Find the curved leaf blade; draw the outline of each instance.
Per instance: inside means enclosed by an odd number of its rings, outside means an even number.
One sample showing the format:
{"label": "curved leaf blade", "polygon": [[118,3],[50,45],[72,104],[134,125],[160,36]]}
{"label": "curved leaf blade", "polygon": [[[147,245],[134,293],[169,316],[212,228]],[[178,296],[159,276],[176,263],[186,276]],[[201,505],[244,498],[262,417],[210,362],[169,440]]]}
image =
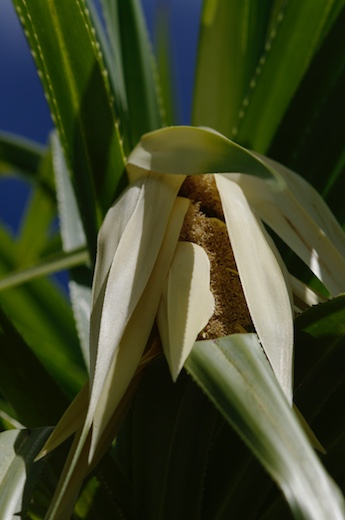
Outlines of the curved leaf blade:
{"label": "curved leaf blade", "polygon": [[[5,313],[21,332],[30,346],[41,360],[49,369],[67,392],[72,397],[83,383],[85,379],[79,344],[76,333],[71,309],[66,299],[56,287],[46,279],[35,280],[28,284],[0,293],[0,303]],[[15,250],[13,242],[4,229],[0,228],[0,273],[4,274],[14,269]]]}
{"label": "curved leaf blade", "polygon": [[1,449],[0,468],[0,509],[2,518],[16,518],[24,514],[30,498],[30,493],[39,475],[42,465],[42,461],[33,465],[33,461],[36,454],[45,441],[51,430],[50,428],[41,428],[33,430],[11,430],[0,433],[0,445]]}
{"label": "curved leaf blade", "polygon": [[50,233],[53,220],[56,215],[56,199],[53,185],[52,166],[52,160],[50,150],[48,150],[43,157],[38,166],[33,185],[31,196],[22,219],[17,242],[17,251],[16,255],[17,267],[23,267],[31,264],[39,259],[46,245]]}
{"label": "curved leaf blade", "polygon": [[116,116],[113,109],[112,94],[99,43],[96,38],[85,3],[78,0],[63,0],[56,2],[41,0],[29,3],[23,0],[14,0],[15,7],[26,32],[47,97],[51,111],[73,178],[78,197],[78,201],[92,258],[94,254],[96,235],[99,226],[97,212],[105,213],[112,201],[116,187],[124,168],[124,156]]}
{"label": "curved leaf blade", "polygon": [[[248,203],[244,192],[232,181],[221,175],[216,175],[216,182],[222,202],[226,222],[244,293],[253,322],[267,356],[279,382],[289,400],[292,401],[293,335],[293,312],[291,300],[291,291],[284,272],[281,267],[281,261],[277,256],[262,224]],[[243,233],[242,222],[246,222],[246,232]]]}
{"label": "curved leaf blade", "polygon": [[343,0],[326,1],[322,0],[308,0],[301,2],[297,0],[293,0],[286,3],[286,7],[278,15],[276,24],[268,36],[264,52],[257,66],[255,73],[248,86],[247,92],[240,109],[236,126],[233,130],[232,137],[257,151],[265,152],[268,148],[286,110],[311,63],[312,59],[335,18],[335,13],[345,6]]}
{"label": "curved leaf blade", "polygon": [[154,56],[150,44],[140,1],[136,0],[103,0],[104,10],[106,18],[112,56],[118,72],[120,69],[120,74],[118,82],[118,89],[124,83],[128,108],[128,129],[130,141],[128,151],[138,142],[142,134],[156,129],[162,126],[164,119],[160,89]]}
{"label": "curved leaf blade", "polygon": [[18,171],[26,175],[34,176],[38,169],[39,164],[44,154],[44,148],[36,143],[13,135],[2,132],[0,132],[0,173],[6,173],[14,171]]}
{"label": "curved leaf blade", "polygon": [[[198,63],[193,124],[211,126],[228,136],[253,149],[265,153],[278,129],[280,122],[311,63],[312,59],[344,5],[343,0],[316,0],[280,2],[216,2],[210,0],[205,2]],[[207,81],[212,70],[212,82]]]}
{"label": "curved leaf blade", "polygon": [[190,175],[208,173],[217,173],[244,172],[255,176],[273,180],[279,183],[281,179],[272,168],[249,151],[215,131],[208,128],[181,126],[164,128],[144,135],[139,143],[129,156],[126,167],[131,182],[144,173],[148,171],[166,174],[175,174]]}
{"label": "curved leaf blade", "polygon": [[[60,222],[60,229],[64,251],[69,255],[79,248],[85,248],[86,244],[86,237],[78,208],[76,196],[71,181],[62,148],[59,141],[58,137],[55,133],[52,137],[52,148],[54,172],[56,182],[57,192],[58,207]],[[79,336],[84,359],[86,366],[89,367],[89,333],[91,306],[91,284],[92,274],[89,268],[90,259],[86,253],[84,260],[86,265],[81,269],[70,271],[70,275],[69,288],[73,311]]]}
{"label": "curved leaf blade", "polygon": [[287,112],[281,120],[279,128],[270,147],[268,155],[275,158],[295,171],[299,172],[321,192],[332,209],[339,208],[339,213],[344,209],[339,192],[345,165],[345,148],[342,136],[342,128],[345,115],[345,101],[343,96],[345,80],[345,41],[343,28],[345,23],[345,9],[343,9],[332,26],[312,62],[289,106]]}
{"label": "curved leaf blade", "polygon": [[345,519],[344,499],[319,462],[304,434],[302,429],[282,393],[274,377],[256,336],[256,334],[231,336],[211,341],[197,342],[185,366],[195,380],[207,394],[224,416],[246,443],[283,491],[293,513],[297,518],[310,519]]}
{"label": "curved leaf blade", "polygon": [[200,28],[197,65],[194,92],[193,117],[193,125],[207,125],[230,137],[237,122],[238,115],[245,92],[264,48],[272,6],[272,0],[251,0],[243,2],[204,0]]}
{"label": "curved leaf blade", "polygon": [[0,277],[0,291],[6,290],[41,277],[56,273],[56,272],[82,265],[89,261],[89,255],[85,248],[72,251],[68,253],[62,252],[45,258],[39,261],[34,265],[30,266],[25,269],[17,270],[6,275],[7,276]]}

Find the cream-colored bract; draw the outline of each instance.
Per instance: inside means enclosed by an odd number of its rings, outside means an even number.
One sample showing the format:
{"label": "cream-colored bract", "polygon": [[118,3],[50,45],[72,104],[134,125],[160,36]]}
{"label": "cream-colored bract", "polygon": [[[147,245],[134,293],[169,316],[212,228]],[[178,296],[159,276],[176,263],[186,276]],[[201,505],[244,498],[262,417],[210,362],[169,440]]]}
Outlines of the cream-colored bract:
{"label": "cream-colored bract", "polygon": [[[99,233],[97,258],[93,286],[93,298],[90,328],[90,382],[62,418],[39,456],[43,456],[75,431],[76,435],[65,469],[47,516],[51,520],[66,516],[83,479],[105,449],[115,412],[134,376],[141,359],[156,317],[164,349],[172,375],[176,379],[198,336],[213,312],[213,300],[209,286],[209,261],[203,249],[191,244],[177,245],[189,201],[177,196],[186,175],[210,173],[215,175],[230,239],[247,303],[256,331],[275,374],[290,402],[292,398],[293,307],[292,298],[293,287],[282,259],[262,223],[267,223],[310,266],[333,295],[345,289],[345,236],[319,196],[300,178],[271,160],[248,151],[212,130],[192,127],[170,127],[146,134],[128,158],[127,167],[130,185],[109,211]],[[304,191],[308,200],[304,203]]]}
{"label": "cream-colored bract", "polygon": [[214,299],[210,289],[210,262],[204,250],[198,245],[188,242],[178,242],[163,292],[157,316],[157,322],[165,356],[167,360],[173,380],[176,380],[189,354],[199,332],[206,326],[214,311]]}
{"label": "cream-colored bract", "polygon": [[227,227],[233,251],[247,303],[254,325],[275,373],[287,397],[292,401],[292,378],[291,374],[292,366],[293,320],[291,299],[289,294],[290,290],[282,270],[261,223],[252,211],[244,194],[240,187],[225,176],[216,175],[216,181],[223,207]]}

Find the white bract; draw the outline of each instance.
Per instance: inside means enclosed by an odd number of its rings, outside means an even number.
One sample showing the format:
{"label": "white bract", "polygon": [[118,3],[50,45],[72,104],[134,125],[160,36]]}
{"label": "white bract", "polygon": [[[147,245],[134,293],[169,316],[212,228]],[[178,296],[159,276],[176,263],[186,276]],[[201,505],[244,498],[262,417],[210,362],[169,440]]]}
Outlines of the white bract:
{"label": "white bract", "polygon": [[[210,269],[208,257],[201,247],[190,243],[179,243],[178,239],[189,204],[188,200],[177,196],[186,175],[210,173],[214,175],[223,208],[225,221],[244,293],[254,326],[266,354],[288,400],[292,399],[293,290],[289,274],[263,223],[271,227],[303,260],[334,296],[345,289],[345,241],[343,232],[317,193],[297,175],[271,160],[248,151],[212,130],[192,127],[170,127],[145,135],[127,159],[127,169],[130,185],[109,211],[99,233],[97,259],[93,287],[93,299],[90,329],[90,382],[67,411],[42,451],[41,457],[74,432],[77,434],[66,469],[48,517],[58,518],[78,489],[81,481],[103,452],[118,408],[139,366],[156,318],[163,347],[173,379],[177,378],[199,334],[213,314],[214,303],[210,288]],[[299,284],[299,298],[303,293]]]}

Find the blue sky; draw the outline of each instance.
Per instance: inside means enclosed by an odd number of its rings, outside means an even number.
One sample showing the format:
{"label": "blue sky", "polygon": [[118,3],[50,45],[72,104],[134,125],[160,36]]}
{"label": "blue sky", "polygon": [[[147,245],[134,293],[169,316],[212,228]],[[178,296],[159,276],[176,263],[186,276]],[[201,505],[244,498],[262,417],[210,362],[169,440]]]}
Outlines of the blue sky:
{"label": "blue sky", "polygon": [[[0,131],[10,132],[45,144],[52,124],[47,105],[39,79],[21,27],[16,16],[11,0],[1,0],[0,13]],[[153,10],[159,3],[170,7],[173,42],[172,50],[176,74],[176,84],[180,109],[179,113],[180,117],[179,123],[188,124],[190,111],[197,37],[198,17],[201,5],[201,0],[142,0],[149,28],[152,32],[153,24]],[[5,222],[15,234],[20,224],[20,217],[29,195],[27,186],[12,179],[2,179],[0,185],[0,220]]]}
{"label": "blue sky", "polygon": [[[11,0],[1,0],[0,19],[0,129],[19,134],[44,143],[51,126],[49,113],[39,80],[20,25],[17,19]],[[142,0],[150,29],[153,27],[153,9],[157,3],[170,5],[172,23],[174,60],[178,82],[177,86],[182,107],[180,123],[189,123],[190,100],[192,91],[194,58],[196,49],[197,17],[200,10],[201,0]]]}
{"label": "blue sky", "polygon": [[20,25],[16,17],[14,9],[10,0],[2,0],[0,11],[0,68],[1,72],[0,83],[0,129],[18,134],[44,143],[51,124],[49,113],[39,80]]}

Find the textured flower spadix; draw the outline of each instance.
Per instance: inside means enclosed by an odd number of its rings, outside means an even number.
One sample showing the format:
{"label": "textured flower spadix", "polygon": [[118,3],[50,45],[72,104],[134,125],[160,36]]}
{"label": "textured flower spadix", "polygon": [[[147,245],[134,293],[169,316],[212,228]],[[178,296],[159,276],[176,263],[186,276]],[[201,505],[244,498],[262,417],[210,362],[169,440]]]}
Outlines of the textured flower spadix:
{"label": "textured flower spadix", "polygon": [[165,178],[180,174],[194,175],[210,172],[214,174],[222,205],[229,236],[247,303],[257,333],[279,381],[287,396],[291,400],[292,334],[292,287],[289,276],[280,256],[262,224],[266,223],[294,250],[324,284],[331,294],[335,295],[344,290],[345,282],[345,234],[317,192],[305,181],[297,175],[274,161],[244,149],[212,130],[188,127],[178,127],[160,130],[144,136],[129,158],[127,168],[132,180],[147,172],[164,174]]}
{"label": "textured flower spadix", "polygon": [[130,185],[108,213],[99,234],[97,259],[93,287],[93,299],[90,332],[90,389],[83,390],[61,420],[42,452],[42,456],[76,430],[77,434],[68,463],[48,518],[56,518],[67,508],[81,481],[111,441],[111,428],[118,406],[139,366],[156,319],[162,344],[173,378],[177,377],[198,336],[213,314],[214,302],[210,289],[210,263],[204,250],[199,245],[177,242],[190,201],[177,195],[187,175],[213,174],[221,202],[226,226],[244,293],[253,324],[272,367],[287,397],[291,402],[293,327],[293,291],[288,272],[262,222],[268,224],[310,267],[332,294],[343,291],[345,283],[345,239],[342,231],[316,192],[298,176],[274,162],[244,149],[212,130],[189,127],[171,127],[145,135],[128,158],[127,167]]}

